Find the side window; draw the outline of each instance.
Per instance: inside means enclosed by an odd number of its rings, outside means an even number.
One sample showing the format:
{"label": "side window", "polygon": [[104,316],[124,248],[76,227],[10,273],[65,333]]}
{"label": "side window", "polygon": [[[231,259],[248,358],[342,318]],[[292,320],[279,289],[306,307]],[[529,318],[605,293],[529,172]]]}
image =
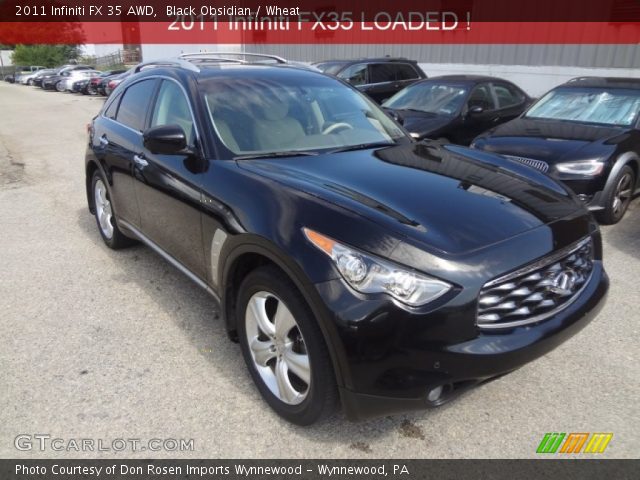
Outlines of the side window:
{"label": "side window", "polygon": [[188,102],[181,88],[175,82],[164,80],[161,85],[155,105],[152,117],[151,126],[170,125],[179,125],[185,133],[188,145],[192,145],[195,133],[194,129],[193,120]]}
{"label": "side window", "polygon": [[468,108],[479,107],[483,108],[485,110],[491,110],[495,109],[495,107],[489,84],[480,84],[474,88],[470,95],[469,99],[467,103]]}
{"label": "side window", "polygon": [[146,116],[153,91],[156,84],[156,80],[145,80],[134,84],[127,89],[122,96],[116,118],[117,121],[135,130],[142,131],[145,126]]}
{"label": "side window", "polygon": [[517,105],[521,103],[523,99],[522,95],[519,91],[512,87],[505,84],[494,84],[493,87],[497,98],[498,104],[498,108],[504,108]]}
{"label": "side window", "polygon": [[395,65],[391,64],[370,64],[370,79],[369,83],[375,84],[376,83],[381,83],[394,81],[396,80]]}
{"label": "side window", "polygon": [[119,96],[113,99],[113,100],[107,108],[104,113],[104,116],[111,119],[115,120],[119,103],[120,103],[120,95],[117,95]]}
{"label": "side window", "polygon": [[362,85],[368,83],[366,76],[367,70],[367,64],[357,64],[346,68],[346,69],[338,74],[338,77],[346,81],[355,86]]}
{"label": "side window", "polygon": [[416,71],[410,64],[395,64],[394,67],[396,71],[396,80],[402,81],[416,79],[420,78],[419,74]]}

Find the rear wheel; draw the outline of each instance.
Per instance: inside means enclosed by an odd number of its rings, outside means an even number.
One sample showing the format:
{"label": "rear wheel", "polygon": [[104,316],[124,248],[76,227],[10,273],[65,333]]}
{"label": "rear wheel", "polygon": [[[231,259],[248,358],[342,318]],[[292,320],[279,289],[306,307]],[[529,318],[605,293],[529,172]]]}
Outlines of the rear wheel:
{"label": "rear wheel", "polygon": [[605,208],[596,214],[599,221],[603,224],[614,224],[620,221],[624,215],[631,201],[633,195],[635,184],[635,175],[633,169],[626,164],[617,174],[612,183],[613,187],[606,195],[605,202]]}
{"label": "rear wheel", "polygon": [[329,355],[317,322],[304,299],[295,286],[282,272],[274,267],[262,267],[249,274],[241,284],[238,299],[238,330],[243,356],[252,377],[265,401],[283,418],[298,425],[309,425],[332,413],[335,407],[337,397],[335,379]]}
{"label": "rear wheel", "polygon": [[118,227],[114,216],[110,193],[108,189],[107,184],[100,171],[96,170],[93,175],[92,180],[92,190],[94,206],[94,215],[101,235],[106,245],[113,249],[120,249],[132,245],[135,241],[124,235]]}
{"label": "rear wheel", "polygon": [[64,92],[65,90],[64,86],[63,81],[60,81],[55,84],[55,89],[59,92]]}

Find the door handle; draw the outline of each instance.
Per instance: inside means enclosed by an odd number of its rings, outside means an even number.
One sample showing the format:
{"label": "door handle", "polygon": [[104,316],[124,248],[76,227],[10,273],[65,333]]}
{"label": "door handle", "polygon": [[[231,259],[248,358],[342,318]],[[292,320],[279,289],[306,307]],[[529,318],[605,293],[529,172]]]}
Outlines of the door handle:
{"label": "door handle", "polygon": [[107,146],[109,145],[109,141],[105,135],[101,136],[99,140],[101,146]]}
{"label": "door handle", "polygon": [[133,158],[135,164],[140,167],[144,167],[148,166],[148,161],[145,159],[140,155],[134,155]]}

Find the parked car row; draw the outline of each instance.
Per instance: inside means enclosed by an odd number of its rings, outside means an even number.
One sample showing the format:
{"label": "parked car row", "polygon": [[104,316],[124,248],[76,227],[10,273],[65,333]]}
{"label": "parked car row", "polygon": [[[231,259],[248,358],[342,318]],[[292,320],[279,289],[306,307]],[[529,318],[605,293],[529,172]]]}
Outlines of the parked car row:
{"label": "parked car row", "polygon": [[127,70],[121,69],[117,70],[99,71],[87,65],[72,65],[68,64],[51,69],[40,67],[24,67],[29,69],[22,72],[22,74],[4,79],[12,83],[39,87],[45,90],[56,90],[60,92],[72,92],[90,95],[99,95],[108,96],[119,83],[131,73]]}
{"label": "parked car row", "polygon": [[515,84],[501,78],[472,75],[453,75],[427,78],[416,62],[405,59],[384,57],[373,59],[326,61],[313,64],[318,68],[351,84],[375,100],[417,140],[435,139],[445,143],[454,143],[500,154],[509,159],[539,170],[568,185],[597,217],[601,223],[614,224],[621,220],[632,199],[640,190],[640,79],[624,78],[576,78],[552,90],[536,102]]}

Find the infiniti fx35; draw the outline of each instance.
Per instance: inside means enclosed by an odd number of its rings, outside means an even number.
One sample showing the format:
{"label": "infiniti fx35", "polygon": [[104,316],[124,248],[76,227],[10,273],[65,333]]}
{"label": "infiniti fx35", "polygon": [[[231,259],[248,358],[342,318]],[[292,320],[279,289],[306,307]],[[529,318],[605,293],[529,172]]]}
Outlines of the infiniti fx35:
{"label": "infiniti fx35", "polygon": [[418,143],[359,90],[327,75],[287,63],[280,59],[236,62],[210,54],[145,65],[119,85],[90,125],[85,167],[88,204],[106,246],[117,250],[140,240],[219,300],[229,338],[239,342],[246,365],[264,400],[283,418],[306,426],[331,413],[339,401],[350,420],[440,405],[473,386],[516,369],[553,349],[589,323],[602,307],[609,283],[602,264],[602,242],[596,222],[570,190],[542,173],[493,154],[440,143]]}

